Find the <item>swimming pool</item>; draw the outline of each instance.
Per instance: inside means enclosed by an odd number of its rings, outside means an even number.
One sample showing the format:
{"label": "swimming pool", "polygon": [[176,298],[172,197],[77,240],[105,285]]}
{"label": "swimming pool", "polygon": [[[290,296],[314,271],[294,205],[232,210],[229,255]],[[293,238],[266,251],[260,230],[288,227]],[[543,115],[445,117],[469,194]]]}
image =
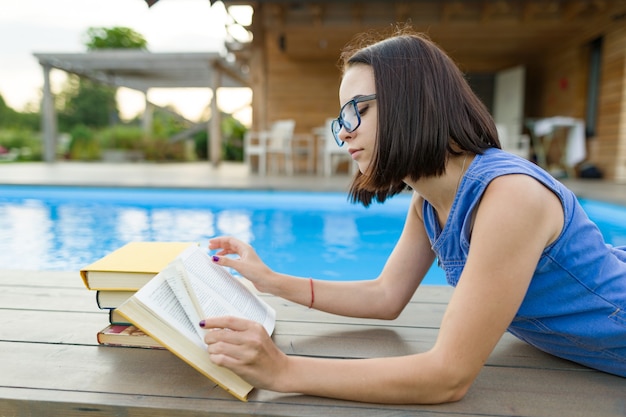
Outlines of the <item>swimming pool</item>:
{"label": "swimming pool", "polygon": [[[371,279],[377,276],[401,232],[410,197],[400,194],[382,205],[374,205],[367,209],[347,202],[346,193],[325,193],[266,191],[234,191],[183,189],[121,188],[38,186],[0,186],[0,268],[34,270],[77,270],[129,241],[194,241],[206,248],[209,238],[219,235],[233,235],[251,243],[265,262],[273,269],[291,274],[333,280]],[[444,274],[435,267],[426,282],[444,284]]]}
{"label": "swimming pool", "polygon": [[[344,193],[257,191],[229,191],[184,189],[120,188],[40,186],[0,186],[0,269],[47,270],[64,270],[75,271],[130,241],[195,241],[206,247],[210,237],[227,234],[236,236],[252,244],[266,263],[275,270],[296,275],[333,280],[371,279],[378,275],[401,232],[410,197],[407,193],[396,196],[382,205],[376,204],[368,208],[348,203]],[[626,245],[626,207],[582,199],[581,203],[590,216],[600,227],[607,241],[614,245]],[[445,284],[444,273],[434,264],[423,282],[429,284]]]}

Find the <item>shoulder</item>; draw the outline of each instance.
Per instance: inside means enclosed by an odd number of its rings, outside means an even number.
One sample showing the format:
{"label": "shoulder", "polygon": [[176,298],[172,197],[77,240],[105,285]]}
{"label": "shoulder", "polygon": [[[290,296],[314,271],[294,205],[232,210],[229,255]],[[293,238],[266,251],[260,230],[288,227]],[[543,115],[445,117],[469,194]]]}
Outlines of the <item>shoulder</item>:
{"label": "shoulder", "polygon": [[410,207],[411,212],[413,212],[422,222],[423,220],[423,213],[424,199],[420,194],[415,191],[413,191]]}
{"label": "shoulder", "polygon": [[540,200],[544,198],[560,200],[554,191],[536,178],[526,174],[519,174],[513,173],[498,176],[492,179],[487,186],[484,193],[485,197],[489,196],[493,196],[497,198],[502,198],[513,199],[517,201],[526,201],[530,204],[541,202]]}
{"label": "shoulder", "polygon": [[539,179],[543,182],[552,183],[556,181],[554,177],[534,163],[526,159],[497,148],[489,148],[483,153],[476,156],[475,160],[470,167],[473,175],[478,177],[487,179],[496,177],[502,175],[518,173],[532,176]]}
{"label": "shoulder", "polygon": [[549,200],[561,209],[568,192],[562,184],[547,172],[532,162],[520,157],[495,148],[486,150],[483,154],[477,156],[468,173],[472,181],[468,181],[467,192],[476,195],[479,199],[494,195],[518,201],[526,205],[540,204],[543,198]]}
{"label": "shoulder", "polygon": [[499,218],[506,226],[506,222],[521,224],[527,224],[530,230],[540,230],[542,234],[546,234],[547,244],[552,242],[561,232],[564,221],[563,205],[558,195],[544,184],[535,178],[524,174],[512,174],[499,176],[493,179],[486,188],[478,208],[478,212],[487,212],[491,216]]}

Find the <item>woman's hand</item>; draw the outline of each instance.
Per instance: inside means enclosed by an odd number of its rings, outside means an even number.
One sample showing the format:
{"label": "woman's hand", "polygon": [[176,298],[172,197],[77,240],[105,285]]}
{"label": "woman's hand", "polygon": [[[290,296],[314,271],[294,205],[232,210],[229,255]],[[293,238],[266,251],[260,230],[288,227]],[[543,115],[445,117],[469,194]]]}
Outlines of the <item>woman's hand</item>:
{"label": "woman's hand", "polygon": [[[267,285],[267,281],[272,274],[272,270],[262,261],[251,246],[233,237],[220,237],[209,240],[209,249],[214,250],[218,250],[212,258],[214,262],[222,266],[233,268],[239,273],[254,284],[257,289],[262,292],[270,292]],[[240,258],[234,259],[225,255],[237,254]]]}
{"label": "woman's hand", "polygon": [[208,318],[200,322],[201,327],[208,330],[204,338],[211,361],[215,364],[229,369],[257,388],[276,390],[276,386],[285,378],[282,374],[287,372],[288,357],[279,350],[265,330],[259,323],[245,319],[230,316],[228,317]]}

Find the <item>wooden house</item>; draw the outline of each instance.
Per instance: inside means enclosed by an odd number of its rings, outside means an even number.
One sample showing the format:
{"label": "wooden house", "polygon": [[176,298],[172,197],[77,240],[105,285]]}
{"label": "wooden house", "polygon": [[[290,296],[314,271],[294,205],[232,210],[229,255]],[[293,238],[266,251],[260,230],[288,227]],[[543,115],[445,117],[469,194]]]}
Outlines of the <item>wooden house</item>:
{"label": "wooden house", "polygon": [[[357,34],[372,31],[389,31],[397,24],[410,24],[417,30],[425,33],[450,54],[464,72],[473,88],[494,114],[513,123],[509,128],[514,135],[528,133],[533,121],[559,117],[584,121],[585,159],[600,168],[607,179],[626,180],[626,0],[311,0],[259,0],[255,1],[223,0],[224,7],[247,5],[253,8],[253,16],[247,28],[252,36],[251,42],[229,41],[227,45],[241,68],[247,70],[253,93],[253,129],[265,129],[274,121],[281,119],[296,119],[296,133],[308,133],[322,125],[327,118],[336,116],[339,107],[338,92],[340,73],[337,64],[341,49]],[[557,144],[556,134],[550,138]]]}

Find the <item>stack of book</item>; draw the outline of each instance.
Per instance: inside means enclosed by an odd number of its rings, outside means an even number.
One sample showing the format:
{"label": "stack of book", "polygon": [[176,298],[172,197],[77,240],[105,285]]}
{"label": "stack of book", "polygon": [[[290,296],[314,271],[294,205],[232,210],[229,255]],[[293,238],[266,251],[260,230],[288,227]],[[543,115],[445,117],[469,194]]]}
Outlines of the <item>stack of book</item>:
{"label": "stack of book", "polygon": [[103,328],[97,332],[97,340],[99,344],[115,346],[121,346],[151,348],[164,348],[158,342],[130,323],[116,309],[125,302],[187,248],[198,244],[186,242],[132,242],[123,246],[80,270],[81,277],[87,289],[95,291],[97,305],[100,309],[108,311],[109,323]]}
{"label": "stack of book", "polygon": [[214,263],[206,251],[191,243],[147,242],[133,242],[124,246],[81,270],[81,276],[87,288],[96,291],[96,298],[99,308],[109,310],[109,324],[97,334],[99,344],[160,348],[167,349],[240,400],[245,401],[253,386],[228,369],[213,364],[207,354],[204,340],[205,332],[198,324],[205,317],[234,316],[256,321],[262,324],[269,336],[273,332],[276,319],[275,310],[259,297],[245,280],[234,277],[224,268]]}

